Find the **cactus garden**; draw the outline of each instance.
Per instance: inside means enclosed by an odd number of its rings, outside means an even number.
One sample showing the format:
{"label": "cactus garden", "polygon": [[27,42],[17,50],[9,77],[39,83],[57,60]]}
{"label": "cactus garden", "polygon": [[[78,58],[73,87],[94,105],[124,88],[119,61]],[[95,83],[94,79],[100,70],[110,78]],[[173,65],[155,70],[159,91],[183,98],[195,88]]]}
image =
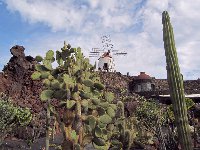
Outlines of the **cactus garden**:
{"label": "cactus garden", "polygon": [[198,104],[192,99],[185,97],[184,88],[184,82],[180,72],[173,31],[168,12],[164,11],[162,15],[164,52],[166,57],[167,83],[169,87],[169,91],[171,102],[170,104],[162,104],[157,97],[149,98],[131,90],[133,77],[115,72],[104,72],[96,70],[96,65],[91,64],[89,58],[85,57],[80,47],[76,48],[65,42],[60,50],[47,50],[45,56],[25,56],[24,52],[25,48],[17,45],[12,47],[10,51],[13,56],[0,74],[0,149],[5,150],[40,150],[140,150],[187,150],[200,149],[200,109]]}

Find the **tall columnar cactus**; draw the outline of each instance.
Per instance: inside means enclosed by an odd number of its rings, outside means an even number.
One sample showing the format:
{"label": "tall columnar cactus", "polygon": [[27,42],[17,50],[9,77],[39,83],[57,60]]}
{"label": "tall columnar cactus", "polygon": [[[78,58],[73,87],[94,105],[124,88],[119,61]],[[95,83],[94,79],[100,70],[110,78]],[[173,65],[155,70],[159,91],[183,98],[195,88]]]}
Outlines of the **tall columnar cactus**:
{"label": "tall columnar cactus", "polygon": [[40,63],[35,66],[36,70],[32,75],[32,79],[42,79],[44,84],[44,89],[41,94],[41,100],[45,101],[50,100],[54,98],[60,101],[60,106],[64,111],[63,116],[57,112],[51,106],[51,110],[55,115],[57,120],[60,125],[67,144],[63,143],[63,149],[68,149],[70,142],[74,143],[69,147],[78,148],[83,148],[87,144],[92,142],[96,149],[108,149],[110,145],[110,141],[109,141],[111,133],[108,129],[108,127],[113,125],[113,119],[115,116],[116,106],[117,105],[113,103],[114,97],[113,93],[109,92],[103,92],[105,86],[101,84],[100,79],[94,71],[94,67],[89,63],[89,59],[84,57],[82,53],[80,48],[73,48],[65,43],[63,48],[61,48],[61,51],[56,51],[56,60],[59,66],[54,69],[53,70],[51,62],[55,61],[54,54],[52,50],[48,51],[45,58],[38,56],[36,58]]}
{"label": "tall columnar cactus", "polygon": [[170,22],[170,18],[167,11],[164,11],[162,14],[163,34],[163,38],[165,51],[167,67],[167,76],[170,92],[170,94],[172,101],[176,124],[178,132],[179,142],[180,140],[181,148],[184,150],[190,150],[192,149],[191,136],[190,134],[188,120],[185,99],[183,84],[183,80],[180,71],[175,44],[173,32],[173,29]]}

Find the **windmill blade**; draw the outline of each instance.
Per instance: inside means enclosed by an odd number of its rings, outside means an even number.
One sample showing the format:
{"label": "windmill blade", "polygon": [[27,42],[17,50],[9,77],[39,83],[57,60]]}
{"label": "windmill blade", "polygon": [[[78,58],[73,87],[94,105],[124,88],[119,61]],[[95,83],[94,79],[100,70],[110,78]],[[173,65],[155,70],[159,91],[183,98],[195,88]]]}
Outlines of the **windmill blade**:
{"label": "windmill blade", "polygon": [[91,57],[96,57],[97,58],[99,56],[88,56]]}
{"label": "windmill blade", "polygon": [[100,53],[96,51],[92,51],[92,52],[89,53],[97,54]]}
{"label": "windmill blade", "polygon": [[120,50],[112,50],[112,52],[118,52]]}
{"label": "windmill blade", "polygon": [[128,54],[125,52],[120,52],[118,53],[113,54],[116,55],[124,55],[124,56]]}
{"label": "windmill blade", "polygon": [[101,52],[91,52],[88,54],[93,55],[97,55]]}
{"label": "windmill blade", "polygon": [[92,51],[97,51],[101,49],[98,48],[92,48]]}

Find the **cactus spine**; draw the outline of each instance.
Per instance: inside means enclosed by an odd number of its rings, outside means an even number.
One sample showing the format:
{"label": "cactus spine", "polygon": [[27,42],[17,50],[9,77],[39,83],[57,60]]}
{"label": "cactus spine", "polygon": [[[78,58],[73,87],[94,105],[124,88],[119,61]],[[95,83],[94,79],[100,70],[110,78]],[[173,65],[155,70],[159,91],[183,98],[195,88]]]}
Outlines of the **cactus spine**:
{"label": "cactus spine", "polygon": [[192,148],[191,137],[190,133],[189,128],[187,113],[185,99],[183,84],[183,80],[181,75],[180,72],[175,44],[173,32],[173,29],[170,22],[170,18],[167,11],[164,11],[162,14],[163,34],[163,38],[165,51],[167,67],[167,77],[170,91],[170,95],[172,100],[173,107],[178,133],[179,140],[181,145],[182,150],[191,150]]}

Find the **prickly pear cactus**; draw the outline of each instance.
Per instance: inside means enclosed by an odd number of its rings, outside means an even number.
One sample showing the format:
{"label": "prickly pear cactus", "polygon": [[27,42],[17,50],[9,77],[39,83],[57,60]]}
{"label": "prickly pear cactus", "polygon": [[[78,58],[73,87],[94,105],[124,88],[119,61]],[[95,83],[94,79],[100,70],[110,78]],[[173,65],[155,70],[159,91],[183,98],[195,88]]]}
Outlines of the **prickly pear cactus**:
{"label": "prickly pear cactus", "polygon": [[[87,144],[92,142],[95,148],[104,150],[110,148],[110,143],[111,131],[108,130],[109,127],[113,125],[113,121],[115,116],[115,112],[117,108],[115,103],[113,104],[114,97],[113,93],[109,92],[104,92],[104,85],[100,81],[100,79],[94,71],[94,66],[89,63],[89,59],[84,57],[82,52],[80,48],[73,48],[69,45],[64,44],[64,46],[60,51],[56,51],[56,58],[54,56],[54,52],[51,50],[47,52],[45,57],[37,56],[36,59],[38,63],[35,67],[36,71],[32,75],[32,79],[37,80],[42,79],[44,85],[44,89],[40,96],[42,101],[46,101],[54,98],[60,101],[60,107],[63,107],[64,111],[63,115],[58,114],[52,106],[51,110],[55,115],[62,128],[63,134],[67,140],[65,141],[72,141],[75,147],[80,147],[81,149]],[[56,60],[59,65],[53,70],[52,64]],[[75,131],[77,136],[70,135]]]}
{"label": "prickly pear cactus", "polygon": [[119,149],[128,150],[129,150],[133,141],[132,134],[131,135],[131,130],[128,129],[127,126],[125,119],[124,105],[122,101],[118,101],[117,104],[117,111],[116,120],[114,126],[113,126],[109,128],[112,132],[111,137],[112,137],[111,144],[111,150]]}

